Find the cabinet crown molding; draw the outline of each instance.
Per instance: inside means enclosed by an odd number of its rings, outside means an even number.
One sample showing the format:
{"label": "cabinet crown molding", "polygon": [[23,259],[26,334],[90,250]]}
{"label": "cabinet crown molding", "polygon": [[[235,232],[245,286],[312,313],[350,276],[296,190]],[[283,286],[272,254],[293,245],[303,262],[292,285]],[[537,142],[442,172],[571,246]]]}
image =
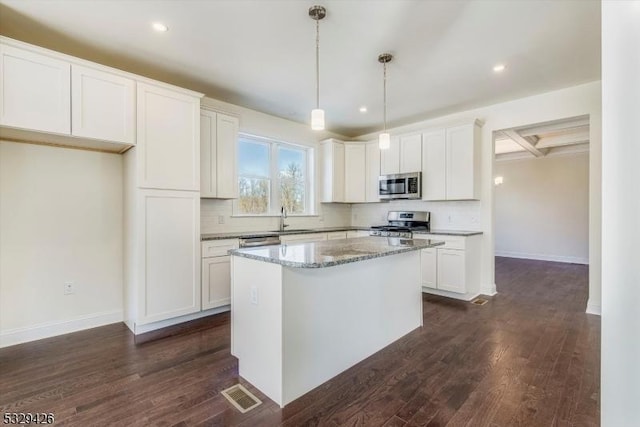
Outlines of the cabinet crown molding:
{"label": "cabinet crown molding", "polygon": [[146,77],[101,64],[66,54],[39,46],[31,44],[4,36],[0,36],[0,43],[20,49],[26,50],[60,60],[68,62],[72,65],[79,65],[130,78],[142,83],[147,83],[166,88],[172,90],[181,91],[191,96],[202,98],[204,94],[199,92],[156,80]]}

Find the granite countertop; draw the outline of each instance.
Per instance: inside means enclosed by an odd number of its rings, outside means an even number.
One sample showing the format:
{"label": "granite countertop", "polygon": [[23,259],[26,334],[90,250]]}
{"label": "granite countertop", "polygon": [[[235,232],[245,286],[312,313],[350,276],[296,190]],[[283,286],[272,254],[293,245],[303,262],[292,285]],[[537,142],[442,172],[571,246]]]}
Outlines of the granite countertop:
{"label": "granite countertop", "polygon": [[381,257],[443,245],[445,242],[428,239],[410,239],[375,237],[363,237],[359,238],[334,240],[309,243],[287,244],[254,248],[237,249],[229,251],[230,255],[238,256],[271,263],[279,264],[286,267],[301,268],[323,268]]}
{"label": "granite countertop", "polygon": [[[300,229],[286,230],[282,232],[278,231],[243,231],[223,233],[210,233],[201,235],[201,241],[244,238],[275,236],[285,235],[306,234],[345,231],[369,231],[372,227],[366,227],[348,226],[346,227],[330,227],[307,229]],[[414,232],[417,234],[430,234],[439,235],[462,236],[470,236],[484,234],[480,231],[446,230],[433,230],[426,232]]]}

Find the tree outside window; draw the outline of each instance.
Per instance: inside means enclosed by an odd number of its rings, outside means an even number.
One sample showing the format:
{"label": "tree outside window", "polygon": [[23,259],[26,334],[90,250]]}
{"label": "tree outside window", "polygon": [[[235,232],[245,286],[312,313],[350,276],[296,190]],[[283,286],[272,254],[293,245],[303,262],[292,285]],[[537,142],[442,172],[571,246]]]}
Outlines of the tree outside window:
{"label": "tree outside window", "polygon": [[310,201],[308,196],[309,172],[308,165],[309,149],[289,144],[254,137],[240,136],[238,145],[239,198],[235,203],[236,214],[245,215],[279,215],[281,205],[291,214],[304,214],[309,212]]}

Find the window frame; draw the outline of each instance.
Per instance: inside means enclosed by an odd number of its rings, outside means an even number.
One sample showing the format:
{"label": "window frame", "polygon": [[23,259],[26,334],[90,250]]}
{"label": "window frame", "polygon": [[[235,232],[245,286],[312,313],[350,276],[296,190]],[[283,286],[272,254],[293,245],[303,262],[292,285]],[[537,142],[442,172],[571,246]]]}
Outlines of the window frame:
{"label": "window frame", "polygon": [[[269,182],[269,192],[268,211],[262,214],[254,213],[244,213],[239,211],[238,202],[239,198],[234,200],[232,206],[232,217],[279,217],[281,204],[280,176],[278,164],[279,160],[278,151],[280,147],[287,149],[302,151],[304,154],[304,159],[305,163],[304,168],[304,211],[301,213],[291,213],[287,212],[287,216],[317,216],[316,211],[316,202],[314,182],[314,178],[315,166],[314,162],[315,156],[315,149],[309,146],[285,141],[278,139],[259,136],[246,133],[240,132],[237,142],[239,146],[241,139],[249,140],[255,143],[267,145],[269,148],[269,170],[270,176],[267,178]],[[240,174],[239,155],[237,159],[238,180],[238,184],[241,177],[263,179],[266,177],[259,176],[254,176],[244,175]]]}

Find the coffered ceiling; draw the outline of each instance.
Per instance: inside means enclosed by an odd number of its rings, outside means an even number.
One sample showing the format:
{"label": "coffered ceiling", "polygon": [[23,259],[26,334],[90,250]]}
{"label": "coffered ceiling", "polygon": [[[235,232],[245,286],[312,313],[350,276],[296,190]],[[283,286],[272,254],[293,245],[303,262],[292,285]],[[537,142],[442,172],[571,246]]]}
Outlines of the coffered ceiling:
{"label": "coffered ceiling", "polygon": [[[377,61],[378,53],[391,52],[395,57],[388,67],[388,119],[391,126],[600,79],[600,1],[570,1],[523,0],[427,1],[380,0],[374,1],[327,0],[323,1],[291,0],[131,1],[33,0],[0,0],[0,34],[196,90],[215,98],[300,122],[308,122],[310,110],[315,106],[315,24],[306,13],[313,3],[327,7],[327,17],[320,22],[321,107],[325,109],[327,129],[351,137],[380,129],[382,118],[382,66]],[[155,32],[150,25],[160,20],[170,28],[166,33]],[[495,64],[507,65],[502,73],[492,71]],[[367,106],[366,114],[359,111],[360,106]]]}
{"label": "coffered ceiling", "polygon": [[590,133],[590,124],[588,115],[568,118],[545,123],[540,123],[498,131],[495,135],[495,150],[496,160],[507,160],[527,158],[540,158],[550,155],[584,152],[589,151]]}

